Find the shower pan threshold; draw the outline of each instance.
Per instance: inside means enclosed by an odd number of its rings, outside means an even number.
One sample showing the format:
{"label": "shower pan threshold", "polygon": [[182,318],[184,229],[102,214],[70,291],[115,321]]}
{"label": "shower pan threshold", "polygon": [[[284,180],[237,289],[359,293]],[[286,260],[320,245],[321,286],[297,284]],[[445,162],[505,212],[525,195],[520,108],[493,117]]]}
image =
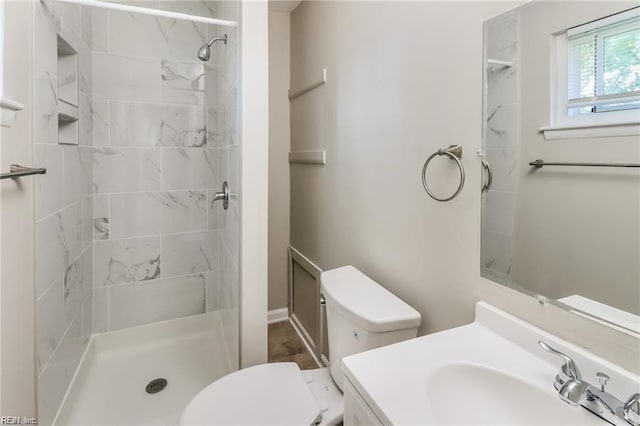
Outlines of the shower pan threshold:
{"label": "shower pan threshold", "polygon": [[[218,311],[200,315],[155,323],[111,332],[93,335],[72,381],[54,424],[66,425],[178,425],[182,411],[193,397],[207,385],[232,371]],[[166,384],[155,379],[166,379]],[[147,393],[151,389],[156,393]]]}

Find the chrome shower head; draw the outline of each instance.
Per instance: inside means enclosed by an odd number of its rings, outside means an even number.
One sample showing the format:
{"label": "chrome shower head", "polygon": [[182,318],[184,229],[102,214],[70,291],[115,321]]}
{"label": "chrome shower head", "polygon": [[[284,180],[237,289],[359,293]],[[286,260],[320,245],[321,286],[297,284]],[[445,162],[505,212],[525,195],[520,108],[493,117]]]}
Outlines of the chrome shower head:
{"label": "chrome shower head", "polygon": [[197,55],[200,60],[205,62],[209,60],[211,55],[211,51],[210,48],[213,43],[217,41],[223,41],[226,46],[227,42],[227,33],[222,36],[213,38],[206,44],[201,47],[198,51]]}

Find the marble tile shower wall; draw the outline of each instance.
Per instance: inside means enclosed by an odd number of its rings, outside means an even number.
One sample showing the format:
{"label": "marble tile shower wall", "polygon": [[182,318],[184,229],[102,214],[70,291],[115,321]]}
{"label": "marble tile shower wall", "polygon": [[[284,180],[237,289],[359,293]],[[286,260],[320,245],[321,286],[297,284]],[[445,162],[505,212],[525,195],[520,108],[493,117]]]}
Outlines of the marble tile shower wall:
{"label": "marble tile shower wall", "polygon": [[[95,9],[93,13],[93,81],[94,141],[93,164],[94,215],[93,239],[94,332],[102,332],[217,310],[223,297],[219,282],[227,279],[224,270],[228,256],[228,228],[237,226],[237,207],[234,214],[224,213],[219,203],[212,204],[213,194],[220,189],[222,179],[231,180],[227,164],[233,155],[229,148],[233,132],[233,115],[226,111],[228,67],[225,63],[229,46],[217,45],[212,49],[212,59],[205,64],[197,59],[196,53],[207,37],[229,30],[197,23]],[[143,5],[204,16],[218,16],[218,3],[199,1],[151,2],[145,1]]]}
{"label": "marble tile shower wall", "polygon": [[482,264],[484,271],[499,280],[508,281],[511,275],[513,228],[515,208],[515,194],[518,166],[519,127],[518,90],[519,81],[518,62],[518,16],[516,10],[491,21],[487,34],[487,58],[513,62],[513,66],[489,65],[487,72],[487,113],[485,149],[487,159],[494,173],[492,186],[484,201],[483,208]]}
{"label": "marble tile shower wall", "polygon": [[[34,58],[35,88],[34,125],[35,155],[34,164],[47,168],[47,174],[36,178],[36,286],[37,344],[39,423],[45,425],[51,423],[92,333],[92,160],[92,100],[91,15],[83,8],[68,5],[34,2],[36,21],[34,27],[36,48]],[[58,34],[77,51],[78,79],[70,81],[78,86],[79,122],[79,145],[58,144],[58,126],[57,97],[59,80],[68,81],[58,76],[57,51],[57,38]]]}

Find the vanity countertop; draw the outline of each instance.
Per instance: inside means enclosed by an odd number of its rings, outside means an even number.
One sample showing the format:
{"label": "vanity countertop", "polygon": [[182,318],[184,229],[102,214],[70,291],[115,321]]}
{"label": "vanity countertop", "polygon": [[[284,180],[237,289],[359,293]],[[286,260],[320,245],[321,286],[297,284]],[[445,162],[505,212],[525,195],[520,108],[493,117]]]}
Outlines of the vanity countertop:
{"label": "vanity countertop", "polygon": [[573,358],[580,369],[585,380],[597,384],[595,373],[602,370],[611,377],[606,390],[623,400],[640,390],[640,378],[576,346],[559,339],[486,303],[478,302],[476,309],[476,320],[471,324],[346,357],[343,361],[345,375],[383,424],[485,424],[496,423],[543,424],[606,424],[603,420],[581,408],[573,407],[560,400],[553,386],[554,378],[561,364],[560,359],[543,351],[536,342],[542,340]]}

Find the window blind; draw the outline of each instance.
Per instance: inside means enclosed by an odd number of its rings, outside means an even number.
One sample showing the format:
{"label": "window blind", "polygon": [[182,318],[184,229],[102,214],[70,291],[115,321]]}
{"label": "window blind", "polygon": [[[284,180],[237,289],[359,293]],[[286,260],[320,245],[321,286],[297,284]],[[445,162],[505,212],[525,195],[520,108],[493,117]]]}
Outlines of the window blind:
{"label": "window blind", "polygon": [[568,33],[568,87],[567,107],[569,115],[614,111],[636,108],[640,108],[640,7],[571,29]]}

